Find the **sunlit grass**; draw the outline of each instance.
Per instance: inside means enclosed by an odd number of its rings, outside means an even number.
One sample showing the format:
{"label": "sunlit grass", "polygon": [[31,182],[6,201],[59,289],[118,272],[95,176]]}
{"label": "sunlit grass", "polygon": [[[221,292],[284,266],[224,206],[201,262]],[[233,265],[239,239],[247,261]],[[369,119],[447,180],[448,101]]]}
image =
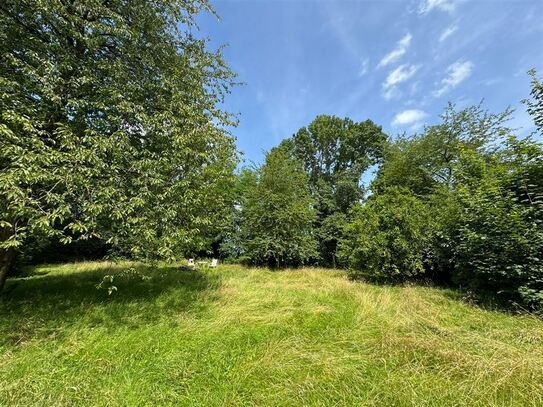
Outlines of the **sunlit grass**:
{"label": "sunlit grass", "polygon": [[531,316],[518,316],[477,308],[457,300],[454,292],[426,287],[378,286],[348,281],[341,271],[309,269],[276,272],[228,265],[200,272],[179,271],[176,267],[164,265],[152,269],[135,265],[140,274],[113,279],[118,290],[109,296],[106,289],[95,289],[103,277],[133,267],[128,263],[80,263],[34,268],[28,277],[8,281],[6,296],[0,302],[0,406],[86,406],[189,405],[193,406],[404,405],[422,406],[498,405],[543,406],[543,321]]}

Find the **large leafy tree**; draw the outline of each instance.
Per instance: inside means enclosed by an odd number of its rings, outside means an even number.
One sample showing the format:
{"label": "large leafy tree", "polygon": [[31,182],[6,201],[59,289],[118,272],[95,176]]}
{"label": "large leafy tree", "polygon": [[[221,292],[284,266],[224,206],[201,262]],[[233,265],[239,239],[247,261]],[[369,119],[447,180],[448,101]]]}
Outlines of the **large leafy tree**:
{"label": "large leafy tree", "polygon": [[0,3],[0,212],[0,288],[17,249],[31,236],[42,234],[64,240],[94,236],[110,241],[121,251],[135,256],[167,258],[176,257],[193,248],[200,248],[208,241],[224,211],[229,207],[227,190],[235,166],[236,153],[233,141],[222,129],[232,119],[217,107],[235,77],[224,63],[219,52],[208,51],[206,41],[195,37],[194,16],[201,11],[210,11],[207,2],[198,0],[168,0],[157,2],[142,0],[7,0]]}
{"label": "large leafy tree", "polygon": [[243,233],[244,219],[244,210],[250,197],[257,186],[259,169],[255,167],[244,167],[237,173],[234,185],[232,191],[234,197],[230,214],[230,216],[226,217],[225,228],[220,237],[219,244],[219,250],[220,254],[229,258],[237,260],[243,258],[244,254],[245,240],[246,238]]}
{"label": "large leafy tree", "polygon": [[281,267],[289,265],[301,265],[316,257],[316,242],[313,229],[315,218],[314,203],[309,191],[307,177],[299,160],[294,159],[288,152],[280,148],[274,148],[267,154],[264,165],[258,170],[256,180],[250,181],[249,186],[246,190],[246,196],[240,209],[242,215],[241,228],[242,255],[251,262],[255,264],[264,264],[276,267]]}
{"label": "large leafy tree", "polygon": [[381,192],[390,187],[402,186],[407,187],[415,194],[419,196],[427,196],[439,188],[454,189],[456,178],[456,171],[459,167],[460,156],[467,150],[484,155],[491,153],[511,131],[506,124],[511,117],[512,111],[508,109],[500,113],[491,113],[485,110],[481,104],[457,110],[454,104],[449,103],[441,116],[441,123],[426,127],[423,133],[409,137],[401,136],[392,143],[388,143],[384,150],[385,159],[372,186],[374,192]]}
{"label": "large leafy tree", "polygon": [[319,249],[322,263],[335,266],[336,260],[337,241],[350,208],[363,197],[363,188],[361,184],[361,176],[371,165],[378,162],[382,154],[382,147],[386,137],[381,128],[369,120],[356,122],[348,118],[340,118],[335,116],[321,115],[306,127],[301,128],[293,137],[283,142],[283,147],[291,150],[294,156],[301,159],[309,176],[310,187],[317,204],[318,217],[316,225],[319,241]]}

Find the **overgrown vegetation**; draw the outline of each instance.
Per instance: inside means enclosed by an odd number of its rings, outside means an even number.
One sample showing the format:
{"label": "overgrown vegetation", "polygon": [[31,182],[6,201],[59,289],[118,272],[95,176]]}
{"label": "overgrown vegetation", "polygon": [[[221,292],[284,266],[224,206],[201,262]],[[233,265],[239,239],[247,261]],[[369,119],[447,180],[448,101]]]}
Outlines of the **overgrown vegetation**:
{"label": "overgrown vegetation", "polygon": [[[240,186],[253,177],[253,188],[239,188],[237,219],[226,242],[229,253],[238,253],[238,259],[255,264],[270,264],[267,258],[283,256],[280,264],[293,266],[311,260],[312,264],[345,266],[353,278],[365,278],[383,282],[432,281],[456,286],[482,297],[492,296],[500,304],[540,312],[543,304],[543,147],[533,136],[519,140],[507,125],[513,111],[490,113],[480,105],[458,110],[450,103],[443,113],[441,123],[427,127],[419,134],[386,140],[379,127],[370,122],[356,123],[334,117],[322,116],[277,147],[272,154],[290,155],[291,159],[276,161],[283,169],[276,168],[268,184],[276,187],[289,181],[287,174],[298,174],[293,159],[303,165],[307,174],[305,186],[300,178],[295,189],[270,196],[256,187],[259,171],[270,171],[268,161],[261,169],[241,171],[239,178]],[[541,135],[541,98],[537,76],[533,73],[533,99],[526,102]],[[308,257],[306,247],[291,239],[293,224],[301,236],[312,236],[318,242],[318,252]],[[380,165],[377,173],[369,188],[371,192],[365,196],[361,176],[371,163]],[[316,216],[309,231],[308,218],[300,215],[300,209],[309,216],[311,206],[316,209]],[[296,199],[293,190],[301,192],[309,188],[311,201],[304,195]],[[301,205],[294,205],[291,200],[297,200]]]}
{"label": "overgrown vegetation", "polygon": [[458,111],[451,104],[444,113],[442,124],[426,128],[422,134],[389,142],[382,165],[373,184],[374,195],[356,211],[342,243],[353,277],[361,274],[374,278],[403,280],[422,275],[441,282],[448,281],[485,295],[491,294],[503,302],[513,302],[538,311],[543,306],[543,146],[530,137],[519,141],[505,125],[511,113],[490,114],[478,106]]}
{"label": "overgrown vegetation", "polygon": [[[173,405],[184,406],[245,406],[340,405],[346,406],[419,405],[462,406],[484,405],[535,406],[543,405],[543,321],[530,315],[516,316],[471,306],[460,300],[456,291],[418,286],[381,286],[349,281],[342,271],[307,268],[277,272],[226,265],[203,272],[178,271],[172,264],[153,268],[125,263],[78,263],[31,268],[25,278],[9,280],[5,289],[10,293],[0,303],[0,405],[13,406],[55,405],[78,406]],[[94,286],[106,275],[114,275],[118,291],[110,295]],[[118,273],[133,266],[139,274],[121,277]]]}
{"label": "overgrown vegetation", "polygon": [[379,281],[400,282],[425,274],[430,267],[428,250],[435,226],[428,208],[416,197],[409,190],[395,187],[390,189],[387,194],[378,195],[363,206],[359,205],[354,208],[352,214],[352,221],[347,224],[345,228],[340,248],[340,256],[344,259],[343,263],[351,266],[351,277],[361,277],[365,276]]}

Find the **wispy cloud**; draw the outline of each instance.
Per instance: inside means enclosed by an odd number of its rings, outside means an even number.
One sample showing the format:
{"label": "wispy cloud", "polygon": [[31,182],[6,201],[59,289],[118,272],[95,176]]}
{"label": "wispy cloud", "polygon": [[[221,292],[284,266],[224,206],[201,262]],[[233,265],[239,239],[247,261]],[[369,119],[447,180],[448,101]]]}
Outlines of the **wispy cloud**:
{"label": "wispy cloud", "polygon": [[426,14],[435,9],[437,9],[442,11],[451,12],[455,10],[457,1],[453,0],[422,0],[419,6],[419,14]]}
{"label": "wispy cloud", "polygon": [[388,100],[400,94],[396,87],[401,83],[406,81],[413,77],[419,69],[421,65],[415,65],[403,64],[398,67],[389,73],[386,79],[383,83],[383,94],[384,98]]}
{"label": "wispy cloud", "polygon": [[392,122],[392,126],[399,126],[415,124],[420,122],[428,116],[427,112],[417,109],[409,109],[401,112],[395,115]]}
{"label": "wispy cloud", "polygon": [[361,77],[367,74],[369,70],[369,60],[370,59],[366,58],[361,61],[361,64],[358,76]]}
{"label": "wispy cloud", "polygon": [[444,41],[459,29],[457,25],[452,25],[443,30],[439,38],[439,42],[443,42]]}
{"label": "wispy cloud", "polygon": [[390,72],[385,81],[383,85],[386,89],[387,88],[394,86],[411,78],[418,70],[421,66],[415,65],[403,64],[394,70]]}
{"label": "wispy cloud", "polygon": [[388,101],[389,100],[394,99],[398,99],[401,97],[402,93],[403,92],[399,91],[397,87],[390,87],[392,88],[384,89],[383,90],[383,98]]}
{"label": "wispy cloud", "polygon": [[389,53],[383,57],[377,66],[379,68],[386,66],[396,61],[405,54],[411,43],[412,37],[411,33],[407,33],[404,37],[399,40],[394,50]]}
{"label": "wispy cloud", "polygon": [[470,61],[457,61],[449,66],[447,69],[447,74],[445,78],[441,81],[441,87],[433,93],[435,97],[439,97],[451,89],[454,88],[470,76],[473,70],[473,63]]}

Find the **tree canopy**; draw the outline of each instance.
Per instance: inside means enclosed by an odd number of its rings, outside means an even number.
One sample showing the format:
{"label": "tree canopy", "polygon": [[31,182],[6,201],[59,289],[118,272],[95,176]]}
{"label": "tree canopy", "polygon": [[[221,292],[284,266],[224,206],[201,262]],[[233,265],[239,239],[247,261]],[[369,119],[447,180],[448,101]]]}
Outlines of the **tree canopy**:
{"label": "tree canopy", "polygon": [[319,251],[322,264],[336,265],[337,237],[351,207],[363,197],[363,188],[361,182],[362,175],[371,165],[378,163],[382,155],[382,148],[386,137],[381,128],[369,120],[362,122],[356,122],[348,118],[340,118],[335,116],[319,115],[308,126],[302,128],[290,138],[282,142],[281,147],[287,149],[302,162],[309,177],[311,192],[315,200],[318,215],[316,228],[319,240]]}
{"label": "tree canopy", "polygon": [[241,209],[241,243],[243,256],[252,263],[269,265],[275,267],[283,267],[287,265],[302,265],[317,257],[316,244],[313,228],[315,217],[314,202],[309,191],[308,180],[301,163],[290,155],[283,149],[273,149],[266,155],[265,164],[258,170],[255,182],[246,191],[246,198]]}
{"label": "tree canopy", "polygon": [[65,241],[96,236],[111,242],[123,253],[145,258],[171,258],[181,256],[190,248],[206,246],[223,208],[229,208],[227,191],[238,158],[233,140],[222,128],[232,123],[232,117],[217,107],[233,82],[234,75],[224,62],[220,52],[208,51],[206,40],[196,38],[195,15],[202,11],[211,11],[206,1],[169,0],[157,3],[143,0],[121,1],[6,0],[0,6],[0,201],[0,244],[1,276],[5,276],[15,251],[32,235],[54,236]]}
{"label": "tree canopy", "polygon": [[[386,144],[383,162],[372,185],[373,195],[365,202],[356,206],[341,243],[341,254],[351,269],[351,275],[396,281],[421,277],[454,284],[480,294],[490,295],[504,302],[513,302],[534,309],[540,309],[543,303],[543,211],[543,145],[530,137],[519,139],[507,125],[512,112],[508,109],[499,114],[489,113],[479,105],[459,110],[449,103],[439,124],[426,127],[422,133],[411,137],[401,137]],[[536,99],[528,102],[530,115],[538,112]]]}

